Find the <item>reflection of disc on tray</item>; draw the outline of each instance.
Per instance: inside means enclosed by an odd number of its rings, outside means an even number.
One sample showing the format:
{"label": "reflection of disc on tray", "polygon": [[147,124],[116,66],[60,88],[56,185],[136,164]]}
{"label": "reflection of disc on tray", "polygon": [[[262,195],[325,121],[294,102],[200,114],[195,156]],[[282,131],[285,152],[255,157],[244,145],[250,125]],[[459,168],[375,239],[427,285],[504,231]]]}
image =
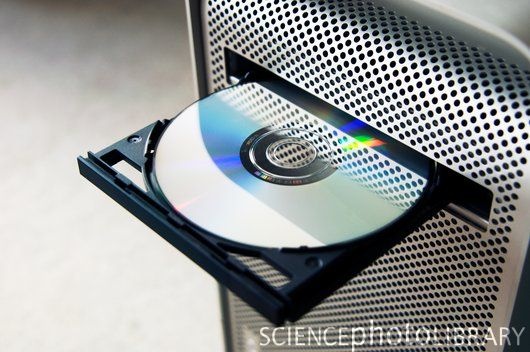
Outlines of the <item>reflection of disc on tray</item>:
{"label": "reflection of disc on tray", "polygon": [[[158,189],[173,207],[190,222],[218,236],[245,244],[269,247],[312,247],[332,244],[355,239],[388,225],[406,212],[421,195],[427,183],[429,164],[427,160],[407,160],[411,156],[393,152],[395,141],[370,135],[371,129],[362,122],[335,118],[327,120],[325,114],[318,116],[309,113],[255,83],[247,83],[221,91],[203,99],[186,109],[167,127],[158,144],[154,162],[154,174]],[[266,108],[270,101],[276,109]]]}

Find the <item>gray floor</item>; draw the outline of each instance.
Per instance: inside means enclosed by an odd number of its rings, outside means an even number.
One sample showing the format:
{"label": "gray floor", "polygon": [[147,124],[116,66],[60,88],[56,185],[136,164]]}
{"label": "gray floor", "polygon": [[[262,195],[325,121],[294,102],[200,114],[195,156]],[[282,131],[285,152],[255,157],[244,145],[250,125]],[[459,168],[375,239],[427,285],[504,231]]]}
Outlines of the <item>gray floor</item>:
{"label": "gray floor", "polygon": [[74,158],[89,149],[96,150],[159,118],[169,117],[194,100],[192,87],[184,8],[179,2],[161,1],[1,0],[0,5],[0,117],[2,136],[0,199],[0,351],[221,351],[220,315],[218,310],[216,284],[202,271],[78,175]]}
{"label": "gray floor", "polygon": [[503,29],[517,38],[528,46],[530,43],[530,27],[528,23],[528,19],[530,15],[530,0],[505,0],[501,1],[497,0],[429,0],[429,1],[447,6],[457,10],[469,16],[472,16]]}

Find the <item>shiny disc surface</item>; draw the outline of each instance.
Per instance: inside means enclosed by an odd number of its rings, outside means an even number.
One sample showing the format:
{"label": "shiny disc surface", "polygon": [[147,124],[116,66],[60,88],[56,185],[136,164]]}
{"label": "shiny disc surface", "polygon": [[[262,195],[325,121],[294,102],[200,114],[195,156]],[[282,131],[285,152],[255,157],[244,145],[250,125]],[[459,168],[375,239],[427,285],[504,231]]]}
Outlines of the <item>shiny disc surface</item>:
{"label": "shiny disc surface", "polygon": [[267,247],[315,247],[348,241],[368,234],[396,220],[412,207],[426,187],[430,161],[418,157],[360,121],[347,116],[323,110],[307,109],[285,99],[256,83],[247,83],[218,92],[199,101],[182,112],[166,129],[157,146],[154,162],[154,178],[160,192],[177,211],[192,223],[218,236],[245,244]]}

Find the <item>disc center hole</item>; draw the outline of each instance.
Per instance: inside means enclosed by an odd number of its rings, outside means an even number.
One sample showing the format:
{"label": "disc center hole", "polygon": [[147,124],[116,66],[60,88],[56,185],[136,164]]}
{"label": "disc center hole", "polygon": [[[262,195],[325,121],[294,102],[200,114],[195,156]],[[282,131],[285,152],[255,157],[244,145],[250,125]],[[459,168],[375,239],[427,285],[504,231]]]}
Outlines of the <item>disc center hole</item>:
{"label": "disc center hole", "polygon": [[310,164],[317,158],[317,150],[312,143],[303,139],[290,137],[276,141],[268,146],[266,153],[268,160],[276,166],[289,169],[301,168]]}

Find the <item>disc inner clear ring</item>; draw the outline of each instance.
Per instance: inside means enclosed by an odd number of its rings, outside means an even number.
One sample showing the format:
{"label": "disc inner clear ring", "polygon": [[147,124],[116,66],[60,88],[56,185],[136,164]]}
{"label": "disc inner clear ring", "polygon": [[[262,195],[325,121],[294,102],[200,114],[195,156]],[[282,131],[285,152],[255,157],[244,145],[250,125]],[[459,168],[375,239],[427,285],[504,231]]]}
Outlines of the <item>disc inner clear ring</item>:
{"label": "disc inner clear ring", "polygon": [[[320,149],[331,150],[324,137],[316,133],[302,129],[287,129],[263,128],[253,133],[243,142],[240,152],[241,161],[247,171],[261,180],[282,185],[291,186],[301,185],[319,181],[331,175],[336,170],[331,167],[329,158],[318,150],[315,141],[320,144]],[[322,148],[323,144],[327,148]]]}
{"label": "disc inner clear ring", "polygon": [[[363,125],[355,130],[357,134],[343,132],[352,120],[329,121],[319,116],[313,115],[271,93],[257,84],[251,83],[221,91],[203,99],[188,108],[172,121],[159,140],[154,159],[154,179],[161,194],[188,221],[218,236],[241,243],[264,247],[316,247],[349,241],[372,232],[392,222],[403,215],[421,195],[426,184],[426,177],[416,172],[423,167],[428,168],[427,162],[414,170],[403,163],[401,154],[393,155],[391,142],[368,137],[369,128]],[[325,137],[333,149],[326,152],[333,156],[332,165],[336,172],[317,182],[295,186],[287,186],[266,182],[267,175],[251,174],[242,164],[239,152],[246,139],[260,129],[306,128],[296,122],[310,118],[314,131],[327,131]],[[257,102],[266,103],[267,99],[275,99],[289,118],[272,120],[270,112],[253,108]]]}

